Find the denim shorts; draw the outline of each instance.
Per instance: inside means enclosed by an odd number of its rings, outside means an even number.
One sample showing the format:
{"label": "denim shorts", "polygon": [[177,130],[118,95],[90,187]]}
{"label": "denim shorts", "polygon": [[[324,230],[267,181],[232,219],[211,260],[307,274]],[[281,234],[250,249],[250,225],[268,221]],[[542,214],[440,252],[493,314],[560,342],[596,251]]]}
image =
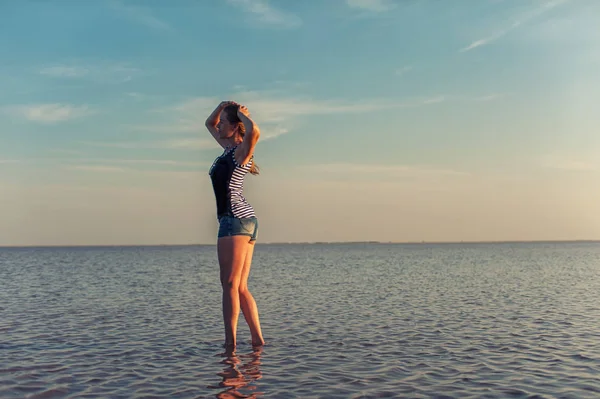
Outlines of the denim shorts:
{"label": "denim shorts", "polygon": [[250,237],[250,241],[254,241],[257,239],[258,221],[257,217],[242,218],[238,218],[231,216],[222,216],[219,220],[218,238],[237,235],[244,235]]}

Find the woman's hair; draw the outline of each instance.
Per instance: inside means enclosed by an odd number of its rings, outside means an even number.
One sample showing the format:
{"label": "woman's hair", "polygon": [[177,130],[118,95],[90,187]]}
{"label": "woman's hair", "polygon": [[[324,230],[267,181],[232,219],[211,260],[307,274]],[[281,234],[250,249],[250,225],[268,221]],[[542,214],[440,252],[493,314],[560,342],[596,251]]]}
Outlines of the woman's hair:
{"label": "woman's hair", "polygon": [[[237,114],[238,110],[238,105],[229,105],[224,108],[225,115],[229,123],[233,125],[238,127],[238,131],[241,137],[243,138],[246,132],[245,127],[243,123],[239,118]],[[254,175],[259,175],[259,168],[253,160],[252,164],[250,168],[250,173]]]}

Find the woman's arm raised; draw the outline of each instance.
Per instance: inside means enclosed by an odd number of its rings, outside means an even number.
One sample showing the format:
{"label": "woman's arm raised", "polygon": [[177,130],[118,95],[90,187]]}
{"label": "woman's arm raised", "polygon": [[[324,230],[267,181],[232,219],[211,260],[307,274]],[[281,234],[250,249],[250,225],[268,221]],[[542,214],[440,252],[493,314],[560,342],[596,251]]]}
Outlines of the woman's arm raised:
{"label": "woman's arm raised", "polygon": [[225,107],[235,102],[231,101],[223,101],[217,106],[205,121],[205,125],[206,127],[217,142],[224,148],[228,145],[228,141],[220,138],[219,132],[217,126],[220,120],[220,114]]}
{"label": "woman's arm raised", "polygon": [[235,156],[238,163],[243,165],[247,163],[253,155],[255,146],[259,139],[260,135],[260,131],[258,125],[250,118],[250,114],[246,106],[240,105],[239,106],[237,114],[244,126],[245,132],[242,144],[237,148]]}

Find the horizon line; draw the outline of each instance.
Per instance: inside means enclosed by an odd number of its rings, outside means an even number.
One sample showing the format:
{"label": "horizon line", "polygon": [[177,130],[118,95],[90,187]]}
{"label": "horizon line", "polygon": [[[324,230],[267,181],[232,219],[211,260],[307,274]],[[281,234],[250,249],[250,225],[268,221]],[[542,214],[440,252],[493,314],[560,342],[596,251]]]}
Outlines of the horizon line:
{"label": "horizon line", "polygon": [[[379,241],[375,240],[353,241],[316,241],[294,242],[257,242],[257,245],[313,245],[350,244],[367,244],[390,245],[416,245],[439,244],[507,244],[534,243],[540,244],[547,243],[600,243],[600,239],[584,239],[562,240],[554,239],[556,240],[483,240],[477,241],[471,240],[449,241]],[[216,243],[162,244],[64,244],[42,245],[0,245],[0,248],[88,248],[149,247],[188,247],[211,246],[216,246]]]}

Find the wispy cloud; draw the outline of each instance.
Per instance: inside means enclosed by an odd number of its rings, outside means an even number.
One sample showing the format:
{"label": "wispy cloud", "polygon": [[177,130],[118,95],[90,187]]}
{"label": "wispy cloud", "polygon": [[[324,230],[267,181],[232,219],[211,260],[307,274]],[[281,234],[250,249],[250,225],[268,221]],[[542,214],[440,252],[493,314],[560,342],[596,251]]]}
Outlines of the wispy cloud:
{"label": "wispy cloud", "polygon": [[123,94],[128,98],[132,99],[136,101],[151,101],[160,99],[162,97],[159,95],[149,94],[137,92],[127,92]]}
{"label": "wispy cloud", "polygon": [[[315,115],[341,114],[352,113],[365,113],[381,110],[425,106],[443,102],[447,99],[442,95],[418,98],[401,101],[382,98],[369,99],[358,101],[336,100],[317,100],[307,97],[296,97],[282,96],[276,91],[247,91],[234,94],[228,97],[243,104],[247,105],[260,127],[262,140],[271,139],[293,131],[294,126],[298,118]],[[143,130],[151,132],[180,133],[197,133],[205,130],[204,121],[207,116],[220,101],[215,98],[200,97],[186,100],[174,105],[155,110],[155,112],[160,113],[171,119],[169,123],[148,125],[136,125],[130,127],[136,130]],[[177,143],[182,142],[181,147],[200,148],[207,148],[205,143],[191,139],[171,141],[172,148],[177,148]]]}
{"label": "wispy cloud", "polygon": [[[173,160],[151,159],[117,159],[95,158],[87,159],[67,159],[59,160],[63,169],[107,173],[161,173],[180,172],[191,171],[188,169],[165,169],[156,170],[156,167],[182,167],[187,168],[191,167],[195,169],[200,168],[205,168],[210,165],[205,162],[194,162]],[[148,169],[149,165],[153,169]]]}
{"label": "wispy cloud", "polygon": [[475,101],[479,101],[483,102],[492,101],[503,97],[507,95],[504,93],[493,93],[491,94],[485,95],[477,97],[474,98]]}
{"label": "wispy cloud", "polygon": [[54,77],[73,78],[77,78],[85,76],[89,74],[90,70],[84,67],[78,66],[57,65],[55,66],[45,67],[39,70],[40,74]]}
{"label": "wispy cloud", "polygon": [[539,45],[539,41],[569,46],[573,43],[577,43],[577,49],[581,51],[590,50],[589,52],[598,55],[597,45],[600,41],[600,29],[598,29],[598,16],[600,13],[600,2],[573,2],[573,6],[570,10],[566,10],[560,14],[544,20],[530,27],[524,32],[520,39],[528,42],[528,45]]}
{"label": "wispy cloud", "polygon": [[4,107],[4,112],[10,115],[22,117],[31,121],[41,123],[57,123],[87,116],[95,112],[86,105],[77,106],[66,104],[55,103],[51,104],[17,105]]}
{"label": "wispy cloud", "polygon": [[347,5],[352,8],[356,8],[369,11],[380,12],[387,11],[395,7],[394,3],[390,0],[346,0]]}
{"label": "wispy cloud", "polygon": [[185,150],[211,149],[220,148],[218,144],[214,139],[210,138],[204,139],[187,138],[183,139],[162,140],[154,141],[130,141],[116,142],[112,141],[108,142],[94,142],[86,141],[80,142],[81,144],[96,147],[103,147],[125,149],[162,149]]}
{"label": "wispy cloud", "polygon": [[199,131],[204,128],[205,130],[204,123],[196,120],[178,119],[171,123],[162,125],[161,124],[155,125],[149,124],[151,125],[140,124],[124,126],[127,128],[138,131],[142,131],[156,133],[194,133]]}
{"label": "wispy cloud", "polygon": [[475,95],[447,95],[443,97],[447,101],[455,101],[476,102],[489,102],[501,99],[505,97],[510,95],[510,93],[487,93],[489,94]]}
{"label": "wispy cloud", "polygon": [[279,126],[275,126],[275,127],[265,129],[261,129],[261,136],[262,140],[274,139],[275,138],[288,133],[290,132],[290,129],[283,127]]}
{"label": "wispy cloud", "polygon": [[268,0],[227,0],[233,7],[239,7],[244,11],[249,14],[263,26],[268,26],[288,28],[296,28],[302,25],[302,21],[298,16],[275,8],[270,5]]}
{"label": "wispy cloud", "polygon": [[377,110],[381,110],[422,106],[437,103],[444,101],[444,96],[433,96],[402,100],[379,98],[364,99],[359,101],[352,101],[338,99],[324,100],[317,100],[307,97],[283,97],[260,92],[242,92],[235,95],[238,101],[248,105],[252,112],[263,121],[270,122],[283,122],[290,118],[301,116],[336,114],[371,112]]}
{"label": "wispy cloud", "polygon": [[528,12],[521,15],[510,25],[493,33],[486,37],[474,41],[470,44],[459,51],[461,52],[467,52],[479,47],[484,46],[499,39],[515,29],[535,18],[536,18],[554,8],[571,0],[553,0],[544,2],[542,5]]}
{"label": "wispy cloud", "polygon": [[72,61],[58,64],[41,66],[37,71],[40,74],[48,77],[62,79],[82,79],[102,83],[120,83],[129,81],[142,74],[142,70],[125,63],[105,61],[87,62]]}
{"label": "wispy cloud", "polygon": [[67,155],[81,155],[84,153],[80,150],[76,150],[68,149],[55,148],[57,149],[51,149],[49,150],[51,153]]}
{"label": "wispy cloud", "polygon": [[119,16],[154,29],[161,30],[171,30],[171,26],[167,23],[153,15],[151,11],[145,7],[126,5],[119,1],[112,1],[109,5]]}
{"label": "wispy cloud", "polygon": [[53,164],[57,164],[65,168],[107,171],[120,171],[151,167],[194,168],[199,167],[203,168],[210,166],[207,162],[187,161],[168,159],[134,159],[79,157],[47,157],[23,159],[16,160],[10,159],[0,159],[0,164],[7,164],[12,163],[42,165]]}
{"label": "wispy cloud", "polygon": [[203,149],[220,148],[219,144],[215,140],[211,138],[207,139],[202,139],[189,138],[185,139],[170,140],[163,142],[164,148],[177,149]]}
{"label": "wispy cloud", "polygon": [[202,172],[211,165],[206,162],[189,161],[172,159],[150,159],[94,158],[54,158],[34,159],[32,163],[49,162],[64,170],[87,172],[91,172],[101,174],[133,174],[151,176],[171,176],[176,175],[183,176],[193,174],[197,175],[198,171]]}
{"label": "wispy cloud", "polygon": [[197,181],[200,175],[205,175],[206,171],[186,170],[164,170],[142,169],[127,167],[123,167],[107,165],[101,165],[85,164],[70,165],[63,165],[62,170],[87,173],[88,172],[99,174],[130,175],[158,178],[166,178],[171,179],[176,178],[191,179]]}
{"label": "wispy cloud", "polygon": [[122,159],[100,158],[75,158],[71,159],[62,159],[61,162],[72,162],[78,163],[82,162],[95,163],[95,164],[100,163],[108,165],[120,164],[123,165],[149,165],[172,166],[207,166],[207,164],[203,162],[196,162],[172,160],[158,159]]}
{"label": "wispy cloud", "polygon": [[362,174],[370,175],[375,174],[381,175],[382,174],[400,176],[412,176],[417,175],[421,176],[425,175],[434,176],[467,176],[471,173],[450,169],[440,168],[424,165],[396,165],[374,164],[344,163],[331,163],[327,164],[310,165],[309,168],[323,173]]}
{"label": "wispy cloud", "polygon": [[586,160],[550,155],[539,158],[539,165],[544,168],[558,170],[574,172],[591,172],[600,171],[600,163]]}
{"label": "wispy cloud", "polygon": [[[294,131],[301,119],[315,115],[353,114],[405,108],[431,106],[448,101],[491,101],[502,96],[495,93],[478,97],[438,95],[401,100],[382,98],[363,99],[359,101],[337,100],[318,100],[308,97],[294,97],[286,96],[276,91],[251,91],[239,92],[227,97],[248,106],[254,118],[261,128],[261,140],[270,140]],[[118,148],[152,148],[190,150],[219,148],[218,144],[205,132],[204,121],[220,100],[216,98],[199,97],[185,100],[170,106],[154,109],[153,113],[160,115],[164,122],[144,125],[130,125],[125,128],[154,133],[179,134],[183,133],[204,134],[209,138],[186,137],[166,140],[139,142],[127,142],[85,143],[89,145]]]}
{"label": "wispy cloud", "polygon": [[103,165],[69,165],[64,167],[66,169],[77,170],[97,172],[112,172],[110,173],[119,172],[125,172],[126,170],[125,168]]}

